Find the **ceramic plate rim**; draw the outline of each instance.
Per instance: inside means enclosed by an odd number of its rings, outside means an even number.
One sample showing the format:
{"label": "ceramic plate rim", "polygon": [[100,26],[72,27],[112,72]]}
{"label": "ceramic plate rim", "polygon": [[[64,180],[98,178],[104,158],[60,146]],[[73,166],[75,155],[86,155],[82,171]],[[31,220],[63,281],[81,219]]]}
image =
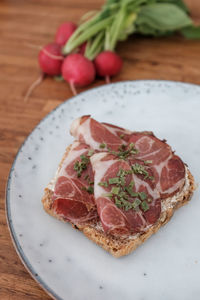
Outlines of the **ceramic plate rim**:
{"label": "ceramic plate rim", "polygon": [[19,240],[16,235],[14,227],[12,223],[12,219],[10,207],[10,191],[11,179],[12,173],[19,155],[21,150],[27,141],[29,137],[40,124],[42,123],[61,106],[65,105],[66,102],[72,101],[81,95],[89,93],[95,90],[104,88],[108,88],[114,85],[122,85],[128,83],[140,82],[144,82],[149,83],[147,82],[165,83],[185,85],[195,86],[200,88],[198,84],[189,83],[185,82],[169,80],[164,80],[142,79],[140,80],[128,80],[116,82],[105,85],[106,84],[96,87],[92,88],[82,92],[77,95],[65,100],[48,113],[45,117],[40,120],[37,124],[31,131],[21,144],[17,152],[10,169],[6,185],[5,202],[5,206],[7,223],[11,238],[13,244],[18,256],[28,272],[32,277],[47,294],[57,300],[63,300],[63,298],[59,297],[44,281],[34,270],[34,268],[31,263],[26,256],[23,250],[20,245]]}

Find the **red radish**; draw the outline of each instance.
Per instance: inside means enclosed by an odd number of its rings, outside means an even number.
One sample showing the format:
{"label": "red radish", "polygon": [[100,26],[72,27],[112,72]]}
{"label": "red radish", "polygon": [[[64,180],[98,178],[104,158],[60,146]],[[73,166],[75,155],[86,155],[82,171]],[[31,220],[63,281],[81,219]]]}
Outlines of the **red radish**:
{"label": "red radish", "polygon": [[66,57],[63,63],[62,68],[62,75],[65,80],[69,83],[73,93],[76,94],[75,86],[79,86],[81,87],[86,86],[93,82],[95,78],[95,68],[92,62],[85,57],[81,54],[77,53],[73,54],[71,54]]}
{"label": "red radish", "polygon": [[122,67],[123,62],[119,55],[111,51],[103,51],[95,58],[94,62],[98,76],[106,77],[107,82],[109,82],[109,77],[112,76],[113,76],[119,73]]}
{"label": "red radish", "polygon": [[47,45],[39,52],[39,58],[38,56],[39,64],[41,69],[45,74],[53,76],[61,74],[61,68],[64,57],[62,56],[61,47],[61,46],[55,43],[51,43]]}
{"label": "red radish", "polygon": [[61,24],[58,28],[56,33],[55,40],[56,43],[62,46],[64,46],[70,37],[77,28],[77,25],[72,22],[68,22]]}
{"label": "red radish", "polygon": [[85,42],[81,45],[80,45],[79,49],[79,53],[84,55],[85,53],[86,48],[87,44],[87,42]]}
{"label": "red radish", "polygon": [[62,74],[61,73],[61,68],[63,61],[64,57],[62,55],[61,50],[61,46],[55,43],[51,43],[43,47],[40,51],[38,57],[40,68],[42,72],[39,78],[35,81],[32,84],[29,88],[24,98],[24,102],[27,102],[32,92],[43,80],[45,75],[49,75],[53,76]]}

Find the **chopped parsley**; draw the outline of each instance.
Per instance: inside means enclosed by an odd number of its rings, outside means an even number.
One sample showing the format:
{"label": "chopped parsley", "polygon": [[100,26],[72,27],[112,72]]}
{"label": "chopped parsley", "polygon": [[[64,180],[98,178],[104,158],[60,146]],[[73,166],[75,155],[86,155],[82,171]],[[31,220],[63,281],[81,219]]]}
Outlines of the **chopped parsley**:
{"label": "chopped parsley", "polygon": [[108,184],[118,184],[120,182],[120,178],[119,177],[115,177],[113,178],[109,178],[108,182],[110,183]]}
{"label": "chopped parsley", "polygon": [[[111,191],[108,193],[103,194],[103,196],[108,197],[115,200],[114,201],[116,206],[127,211],[131,209],[137,210],[140,205],[144,212],[148,210],[149,209],[149,205],[148,204],[145,200],[149,201],[149,199],[147,200],[147,194],[144,192],[134,192],[133,189],[135,183],[132,180],[127,186],[126,183],[126,177],[128,174],[132,174],[133,172],[132,170],[128,170],[120,169],[117,174],[116,177],[110,178],[106,181],[101,182],[97,183],[101,186],[107,187],[111,184]],[[130,197],[134,198],[132,203],[130,200]]]}
{"label": "chopped parsley", "polygon": [[141,204],[141,207],[144,212],[147,212],[145,211],[149,210],[149,206],[147,202],[145,201],[144,200]]}
{"label": "chopped parsley", "polygon": [[139,195],[141,200],[146,200],[147,198],[147,194],[144,192],[140,192]]}
{"label": "chopped parsley", "polygon": [[134,143],[130,143],[128,147],[126,145],[122,144],[118,149],[118,151],[112,151],[112,150],[108,148],[107,151],[116,156],[120,159],[126,160],[130,155],[134,155],[138,153],[138,151],[135,147]]}
{"label": "chopped parsley", "polygon": [[103,149],[107,147],[107,144],[105,143],[101,143],[99,146],[99,148]]}
{"label": "chopped parsley", "polygon": [[[77,177],[81,177],[83,171],[87,169],[87,167],[90,161],[89,157],[84,155],[80,155],[80,160],[77,160],[74,164],[74,170],[76,171],[77,175]],[[82,187],[82,190],[84,190],[88,192],[89,194],[93,194],[94,193],[94,189],[92,185],[94,184],[93,180],[92,182],[88,174],[87,174],[82,178],[87,181],[89,185],[88,187]]]}
{"label": "chopped parsley", "polygon": [[149,165],[147,164],[152,164],[152,160],[147,160],[145,161],[144,159],[144,164]]}
{"label": "chopped parsley", "polygon": [[146,170],[144,166],[137,163],[136,163],[131,166],[132,170],[135,174],[139,174],[144,175],[144,179],[148,179],[153,180],[154,178],[153,176],[149,176],[149,174],[147,170]]}
{"label": "chopped parsley", "polygon": [[119,185],[124,186],[126,182],[125,183],[125,178],[127,175],[133,173],[131,172],[133,171],[129,170],[120,169],[118,173],[117,174],[118,178],[119,176]]}
{"label": "chopped parsley", "polygon": [[83,189],[81,190],[84,190],[88,192],[89,194],[93,194],[94,193],[94,189],[93,186],[90,186],[86,188],[85,186],[81,188]]}
{"label": "chopped parsley", "polygon": [[130,154],[134,154],[132,155],[138,154],[139,150],[138,152],[138,149],[135,148],[135,144],[134,143],[130,143],[129,146],[129,148]]}
{"label": "chopped parsley", "polygon": [[120,187],[112,187],[111,192],[112,194],[117,195],[118,195],[120,191]]}
{"label": "chopped parsley", "polygon": [[91,181],[91,180],[88,174],[84,176],[84,180],[86,180],[89,184],[90,185],[94,184],[94,181]]}
{"label": "chopped parsley", "polygon": [[141,200],[137,198],[136,198],[133,203],[134,204],[132,204],[134,209],[139,208],[137,207],[141,204]]}
{"label": "chopped parsley", "polygon": [[93,186],[89,186],[87,189],[87,191],[89,194],[93,194],[94,193],[94,189]]}
{"label": "chopped parsley", "polygon": [[87,167],[89,163],[89,158],[84,155],[81,155],[80,157],[81,161],[79,161],[77,160],[74,165],[74,169],[77,173],[77,177],[79,177],[83,174],[82,173]]}
{"label": "chopped parsley", "polygon": [[101,196],[112,198],[113,196],[113,194],[111,193],[106,193]]}
{"label": "chopped parsley", "polygon": [[115,200],[115,205],[119,208],[121,208],[125,210],[126,211],[130,210],[131,209],[137,210],[139,205],[141,204],[141,200],[137,199],[137,198],[132,202],[130,202],[126,200],[121,198],[116,197],[114,198]]}
{"label": "chopped parsley", "polygon": [[104,182],[99,182],[98,185],[101,186],[108,187],[108,183],[106,181]]}
{"label": "chopped parsley", "polygon": [[94,154],[94,150],[92,149],[90,149],[87,154],[88,157],[90,157]]}
{"label": "chopped parsley", "polygon": [[129,195],[133,197],[137,197],[138,195],[139,194],[135,192],[134,193],[132,189],[134,185],[134,183],[132,180],[131,182],[127,187],[126,185],[125,189],[129,194]]}
{"label": "chopped parsley", "polygon": [[120,139],[123,139],[124,138],[124,134],[120,134]]}

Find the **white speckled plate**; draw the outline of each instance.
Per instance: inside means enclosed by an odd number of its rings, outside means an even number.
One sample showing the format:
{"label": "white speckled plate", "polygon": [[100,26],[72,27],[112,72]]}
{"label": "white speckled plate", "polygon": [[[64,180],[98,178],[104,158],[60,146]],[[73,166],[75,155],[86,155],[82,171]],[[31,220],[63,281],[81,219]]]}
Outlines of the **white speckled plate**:
{"label": "white speckled plate", "polygon": [[177,211],[171,221],[134,252],[126,257],[116,259],[89,240],[81,233],[73,229],[69,224],[65,224],[51,217],[43,211],[41,201],[43,190],[53,176],[66,147],[73,139],[69,133],[70,124],[74,118],[90,113],[97,120],[116,124],[120,126],[134,130],[152,130],[158,137],[167,139],[169,143],[189,166],[198,184],[200,179],[200,86],[174,82],[160,81],[135,81],[106,85],[83,93],[63,103],[53,111],[36,127],[23,144],[18,153],[11,170],[7,187],[7,217],[12,236],[17,250],[22,260],[33,276],[47,292],[57,299],[78,300],[161,300],[200,300],[200,194],[198,189],[191,202],[186,206]]}

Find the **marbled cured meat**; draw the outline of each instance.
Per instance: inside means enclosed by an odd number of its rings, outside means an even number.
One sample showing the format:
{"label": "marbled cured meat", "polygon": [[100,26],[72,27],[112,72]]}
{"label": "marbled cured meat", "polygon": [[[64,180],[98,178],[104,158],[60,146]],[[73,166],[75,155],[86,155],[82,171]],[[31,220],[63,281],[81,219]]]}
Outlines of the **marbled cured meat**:
{"label": "marbled cured meat", "polygon": [[[117,159],[113,154],[103,153],[94,154],[91,158],[91,161],[94,172],[94,194],[98,212],[104,231],[115,235],[124,234],[131,234],[143,231],[147,226],[156,222],[160,216],[161,208],[161,203],[158,192],[154,187],[154,189],[148,184],[148,180],[143,180],[135,174],[131,172],[131,167],[129,162]],[[148,211],[143,211],[140,205],[135,209],[124,210],[123,208],[117,207],[113,196],[110,197],[110,192],[115,184],[107,184],[105,187],[105,183],[109,183],[109,179],[118,178],[118,174],[120,170],[129,171],[129,173],[125,177],[125,182],[123,187],[124,191],[131,182],[135,182],[132,188],[131,186],[131,191],[137,193],[143,193],[148,196],[148,204],[149,208]],[[136,197],[126,194],[130,197],[126,200],[132,203]]]}
{"label": "marbled cured meat", "polygon": [[182,189],[185,182],[185,166],[179,157],[175,155],[170,146],[165,142],[155,137],[152,132],[133,132],[110,124],[97,122],[89,116],[84,116],[73,121],[70,131],[77,141],[74,142],[58,173],[53,196],[53,207],[57,214],[61,215],[65,219],[75,224],[84,224],[95,218],[99,218],[104,231],[109,234],[118,235],[129,235],[144,231],[151,225],[157,222],[160,216],[161,210],[161,204],[164,198],[174,195]]}
{"label": "marbled cured meat", "polygon": [[126,140],[128,139],[128,135],[132,133],[131,132],[122,128],[118,127],[108,124],[100,123],[95,120],[89,116],[83,116],[73,121],[70,131],[73,136],[78,140],[81,142],[88,144],[91,148],[102,151],[101,144],[105,144],[109,149],[116,150],[123,144],[127,144]]}
{"label": "marbled cured meat", "polygon": [[135,158],[145,161],[150,160],[151,162],[150,167],[153,172],[155,180],[157,184],[157,190],[159,191],[162,198],[165,198],[173,195],[182,189],[185,181],[185,167],[181,159],[172,152],[171,148],[165,141],[161,141],[153,135],[146,134],[142,133],[134,133],[130,136],[129,143],[134,143],[137,150],[138,148],[138,154],[135,155]]}
{"label": "marbled cured meat", "polygon": [[[74,142],[71,147],[57,175],[57,179],[55,185],[53,197],[53,209],[61,216],[66,220],[71,222],[74,224],[80,224],[85,223],[92,219],[96,217],[96,208],[93,194],[88,193],[87,189],[92,185],[89,183],[93,183],[93,173],[91,165],[89,160],[88,153],[90,149],[88,145],[78,142]],[[79,177],[77,176],[77,172],[74,168],[76,162],[81,162],[81,157],[85,157],[88,161],[87,166],[81,173]]]}

